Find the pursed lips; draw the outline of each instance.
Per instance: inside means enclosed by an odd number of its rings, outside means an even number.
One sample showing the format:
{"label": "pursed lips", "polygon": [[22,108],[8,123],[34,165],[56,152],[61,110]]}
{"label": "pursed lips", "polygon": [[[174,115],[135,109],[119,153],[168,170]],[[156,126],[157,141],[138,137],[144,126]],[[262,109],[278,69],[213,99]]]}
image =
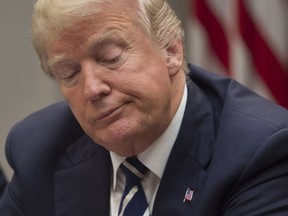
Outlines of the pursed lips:
{"label": "pursed lips", "polygon": [[101,112],[95,120],[98,121],[103,119],[109,116],[122,107],[124,105],[120,105],[120,106],[113,108],[111,108]]}

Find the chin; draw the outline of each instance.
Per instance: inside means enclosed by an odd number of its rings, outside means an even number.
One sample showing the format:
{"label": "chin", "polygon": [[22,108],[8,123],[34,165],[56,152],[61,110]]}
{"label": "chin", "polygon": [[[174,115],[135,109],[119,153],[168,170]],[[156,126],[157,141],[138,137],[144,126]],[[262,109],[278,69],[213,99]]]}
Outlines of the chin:
{"label": "chin", "polygon": [[110,151],[112,151],[118,153],[119,155],[123,155],[127,156],[127,153],[133,155],[134,155],[134,149],[137,149],[137,146],[134,145],[139,145],[141,139],[137,138],[138,137],[135,132],[131,131],[123,130],[118,130],[116,131],[105,131],[106,133],[101,135],[100,139],[94,139],[99,141],[96,143],[98,143]]}
{"label": "chin", "polygon": [[120,156],[124,157],[128,157],[137,155],[145,150],[145,146],[143,146],[139,143],[133,142],[128,142],[124,143],[122,142],[119,142],[111,144],[109,146],[103,147],[105,148],[109,151],[110,151],[114,152]]}
{"label": "chin", "polygon": [[[121,152],[126,152],[127,149],[131,149],[127,152],[134,152],[134,149],[138,149],[142,142],[143,144],[148,137],[143,135],[145,134],[143,129],[143,125],[147,126],[147,124],[140,124],[138,120],[136,122],[134,118],[132,122],[131,119],[124,118],[115,122],[111,124],[106,127],[100,128],[93,127],[93,129],[90,128],[88,135],[97,143],[101,145],[105,148],[116,153]],[[128,153],[131,154],[133,153]]]}

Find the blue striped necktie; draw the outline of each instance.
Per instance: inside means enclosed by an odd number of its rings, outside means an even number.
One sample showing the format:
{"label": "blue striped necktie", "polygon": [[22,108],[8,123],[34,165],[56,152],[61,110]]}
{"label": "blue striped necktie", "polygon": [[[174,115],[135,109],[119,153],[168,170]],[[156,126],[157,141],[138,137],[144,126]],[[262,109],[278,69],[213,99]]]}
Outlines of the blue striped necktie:
{"label": "blue striped necktie", "polygon": [[148,205],[144,191],[141,184],[141,181],[148,169],[135,157],[130,157],[125,160],[120,166],[120,168],[124,174],[126,178],[126,182],[125,187],[120,204],[118,216],[143,216],[144,213],[148,207]]}

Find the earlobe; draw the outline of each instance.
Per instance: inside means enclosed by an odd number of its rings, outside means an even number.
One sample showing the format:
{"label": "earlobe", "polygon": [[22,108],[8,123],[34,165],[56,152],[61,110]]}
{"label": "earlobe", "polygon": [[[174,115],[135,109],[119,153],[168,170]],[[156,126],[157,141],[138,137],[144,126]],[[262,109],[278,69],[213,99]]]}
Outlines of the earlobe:
{"label": "earlobe", "polygon": [[183,62],[183,49],[181,41],[177,41],[166,49],[167,57],[167,66],[170,77],[175,75],[181,70]]}

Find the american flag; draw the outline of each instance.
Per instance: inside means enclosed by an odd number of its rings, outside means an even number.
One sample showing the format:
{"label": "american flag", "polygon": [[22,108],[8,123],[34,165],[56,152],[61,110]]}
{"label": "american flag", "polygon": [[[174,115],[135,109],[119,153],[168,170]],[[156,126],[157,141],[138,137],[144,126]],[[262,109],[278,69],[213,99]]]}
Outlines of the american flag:
{"label": "american flag", "polygon": [[187,188],[183,201],[183,202],[187,201],[191,201],[193,197],[194,191],[189,188]]}
{"label": "american flag", "polygon": [[288,0],[283,0],[190,0],[191,6],[191,14],[187,28],[187,33],[186,37],[188,42],[187,51],[190,62],[210,70],[225,74],[230,76],[266,98],[276,101],[281,105],[288,108],[288,6]]}

